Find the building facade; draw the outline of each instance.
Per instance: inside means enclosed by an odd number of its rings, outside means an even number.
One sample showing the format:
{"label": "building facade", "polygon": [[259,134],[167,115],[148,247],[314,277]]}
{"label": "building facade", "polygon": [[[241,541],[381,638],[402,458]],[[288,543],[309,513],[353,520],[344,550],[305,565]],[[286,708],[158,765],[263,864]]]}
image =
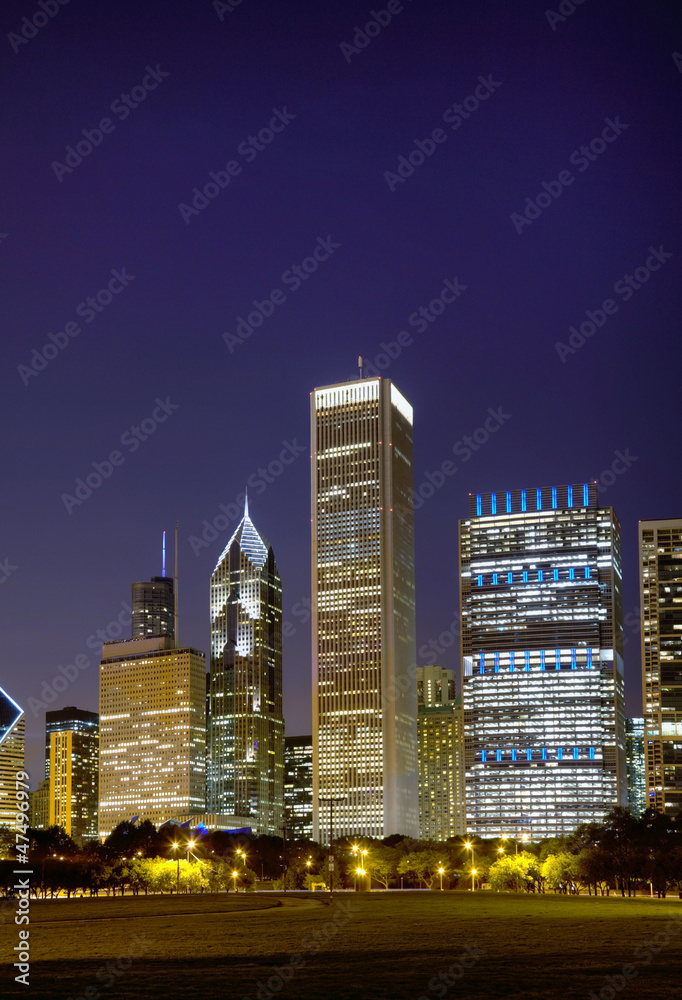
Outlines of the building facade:
{"label": "building facade", "polygon": [[25,750],[25,716],[22,708],[0,687],[0,824],[15,829],[17,809],[17,772],[24,772]]}
{"label": "building facade", "polygon": [[455,671],[432,665],[417,668],[419,799],[420,839],[443,841],[466,833],[465,785],[464,780],[464,724],[461,700],[455,697]]}
{"label": "building facade", "polygon": [[98,836],[99,718],[98,714],[72,707],[46,713],[46,735],[50,743],[46,749],[46,775],[49,782],[49,806],[48,825],[59,825],[79,844]]}
{"label": "building facade", "polygon": [[302,839],[312,839],[313,831],[312,791],[313,785],[313,759],[312,736],[300,736],[296,737],[285,737],[284,770],[284,802],[287,821],[287,835],[291,840]]}
{"label": "building facade", "polygon": [[646,777],[644,743],[644,718],[635,718],[626,719],[626,753],[628,804],[631,814],[636,817],[640,817],[647,807],[646,790]]}
{"label": "building facade", "polygon": [[682,805],[682,519],[643,521],[639,522],[642,666],[643,673],[644,739],[647,806],[670,815],[678,814]]}
{"label": "building facade", "polygon": [[131,634],[133,639],[141,639],[153,636],[167,636],[174,638],[175,634],[174,579],[163,575],[162,577],[152,577],[150,581],[132,583],[132,629]]}
{"label": "building facade", "polygon": [[48,777],[39,782],[38,788],[31,793],[31,819],[30,824],[33,829],[43,830],[48,828],[50,815],[50,783]]}
{"label": "building facade", "polygon": [[209,808],[211,812],[252,818],[252,826],[260,834],[282,836],[284,819],[284,723],[282,701],[282,586],[272,547],[258,532],[249,516],[247,501],[243,518],[220,557],[211,578],[211,654],[209,692]]}
{"label": "building facade", "polygon": [[104,643],[100,670],[100,701],[99,836],[104,839],[121,821],[130,821],[133,816],[151,820],[157,827],[168,819],[184,814],[205,813],[206,777],[205,654],[190,647],[176,648],[170,636]]}
{"label": "building facade", "polygon": [[621,556],[620,527],[613,509],[599,507],[595,482],[471,495],[469,518],[460,522],[460,539],[463,695],[465,733],[467,828],[485,839],[505,834],[531,840],[570,833],[582,822],[599,822],[614,805],[627,806],[623,696]]}
{"label": "building facade", "polygon": [[313,838],[327,843],[332,822],[335,836],[352,835],[384,838],[395,833],[419,836],[416,736],[415,631],[412,435],[413,408],[389,379],[369,378],[316,389],[311,395],[313,730]]}

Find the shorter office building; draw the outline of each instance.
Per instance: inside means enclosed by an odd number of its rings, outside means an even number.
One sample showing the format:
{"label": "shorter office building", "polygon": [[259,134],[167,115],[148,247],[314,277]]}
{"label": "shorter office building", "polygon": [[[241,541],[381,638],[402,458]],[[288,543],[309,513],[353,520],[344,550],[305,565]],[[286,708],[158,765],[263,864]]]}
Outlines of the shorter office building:
{"label": "shorter office building", "polygon": [[206,654],[190,647],[176,648],[170,636],[105,643],[100,668],[100,778],[99,837],[106,837],[121,821],[129,821],[135,816],[159,825],[170,818],[205,813],[206,725]]}
{"label": "shorter office building", "polygon": [[461,698],[455,699],[455,672],[436,666],[430,665],[417,669],[418,717],[417,721],[418,744],[420,838],[441,841],[466,833],[465,786],[464,773],[464,723]]}
{"label": "shorter office building", "polygon": [[46,712],[46,777],[49,783],[49,808],[47,825],[60,827],[79,844],[97,837],[99,746],[99,717],[96,713],[70,706],[63,709]]}
{"label": "shorter office building", "polygon": [[644,741],[644,718],[626,718],[626,761],[629,811],[633,816],[638,817],[647,809],[646,795],[646,783]]}
{"label": "shorter office building", "polygon": [[312,736],[300,736],[296,737],[285,737],[284,764],[284,800],[288,838],[292,840],[301,839],[312,839],[313,827],[313,802],[312,798],[313,778],[313,751]]}
{"label": "shorter office building", "polygon": [[32,829],[42,830],[47,829],[49,825],[50,807],[50,782],[48,778],[41,780],[36,790],[31,793],[30,801],[31,805],[30,814],[30,824]]}

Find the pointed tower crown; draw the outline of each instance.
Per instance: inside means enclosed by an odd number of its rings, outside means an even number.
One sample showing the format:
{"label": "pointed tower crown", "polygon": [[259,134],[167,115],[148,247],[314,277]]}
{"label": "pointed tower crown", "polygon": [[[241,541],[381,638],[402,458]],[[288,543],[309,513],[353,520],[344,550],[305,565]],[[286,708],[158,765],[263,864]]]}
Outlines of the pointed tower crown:
{"label": "pointed tower crown", "polygon": [[245,496],[244,514],[242,519],[217,561],[216,568],[220,565],[235,540],[239,543],[240,549],[257,569],[261,569],[266,562],[269,545],[268,541],[258,532],[249,516],[248,507],[248,496]]}

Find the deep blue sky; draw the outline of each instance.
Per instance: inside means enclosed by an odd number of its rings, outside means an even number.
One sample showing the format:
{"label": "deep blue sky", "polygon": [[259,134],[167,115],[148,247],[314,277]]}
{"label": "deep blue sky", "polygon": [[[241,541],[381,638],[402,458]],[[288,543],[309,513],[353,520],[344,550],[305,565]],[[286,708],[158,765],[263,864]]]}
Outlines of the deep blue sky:
{"label": "deep blue sky", "polygon": [[[545,0],[523,4],[409,2],[361,51],[340,50],[369,19],[370,2],[276,4],[246,0],[220,19],[211,2],[70,1],[16,53],[8,37],[38,5],[13,0],[3,7],[0,259],[4,289],[2,559],[13,568],[0,587],[3,634],[0,682],[27,709],[28,759],[35,785],[41,772],[44,713],[28,707],[63,666],[85,653],[91,662],[52,704],[97,709],[97,652],[85,646],[89,636],[116,618],[133,582],[160,573],[160,532],[180,522],[182,640],[208,649],[208,578],[234,524],[195,554],[189,541],[242,491],[248,478],[277,458],[285,441],[305,451],[264,490],[251,489],[252,519],[274,546],[285,588],[285,617],[297,630],[285,643],[285,707],[288,733],[310,732],[310,629],[293,610],[309,593],[309,394],[312,388],[353,376],[359,353],[371,360],[404,329],[414,337],[385,371],[415,406],[415,485],[452,457],[452,447],[501,406],[510,419],[416,512],[418,646],[448,629],[458,606],[457,518],[466,516],[468,492],[599,478],[621,451],[637,457],[602,495],[623,521],[626,614],[637,608],[637,520],[681,515],[679,462],[680,148],[682,77],[672,54],[682,46],[677,4],[588,2],[551,27]],[[554,345],[610,297],[619,308],[563,363]],[[125,461],[70,514],[61,497],[115,449]],[[276,288],[287,296],[252,335],[229,350],[222,336]],[[178,207],[233,159],[242,169],[188,224]],[[403,183],[388,183],[385,174],[439,127],[447,137]],[[105,117],[115,126],[70,174],[52,166]],[[421,332],[409,317],[456,278],[467,289]],[[646,263],[651,245],[673,255],[626,301],[613,284]],[[133,452],[120,436],[152,414],[157,396],[179,407]],[[89,324],[76,308],[123,269],[134,277]],[[519,233],[511,217],[568,169],[571,182]],[[18,371],[71,321],[82,330],[34,377]],[[639,637],[626,625],[628,712],[640,712]],[[297,289],[283,274],[311,254],[320,238],[340,245]],[[479,77],[491,80],[489,96],[455,130],[443,115],[479,87]],[[237,148],[272,120],[274,108],[293,119],[256,155]],[[150,66],[168,74],[128,116],[115,101],[142,83]],[[609,117],[619,132],[591,162],[572,155],[601,134]],[[456,645],[440,658],[443,666],[456,667]]]}

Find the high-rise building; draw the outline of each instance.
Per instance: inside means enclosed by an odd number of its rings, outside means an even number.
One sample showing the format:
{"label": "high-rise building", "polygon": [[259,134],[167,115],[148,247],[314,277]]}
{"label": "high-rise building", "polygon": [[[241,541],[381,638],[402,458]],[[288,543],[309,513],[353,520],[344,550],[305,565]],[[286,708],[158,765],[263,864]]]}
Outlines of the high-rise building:
{"label": "high-rise building", "polygon": [[132,639],[140,639],[155,636],[168,636],[173,638],[175,634],[174,581],[172,577],[160,576],[162,577],[152,577],[150,581],[132,583]]}
{"label": "high-rise building", "polygon": [[383,838],[396,833],[419,836],[416,734],[414,538],[412,496],[413,410],[390,379],[368,378],[316,389],[311,395],[313,730],[314,785],[313,790],[314,839],[328,842],[331,818],[334,836],[353,835]]}
{"label": "high-rise building", "polygon": [[441,841],[466,833],[466,821],[464,775],[464,734],[461,698],[455,698],[455,672],[432,664],[417,669],[419,800],[420,839]]}
{"label": "high-rise building", "polygon": [[644,746],[646,761],[646,806],[671,815],[678,814],[682,805],[682,519],[640,521],[639,525],[644,723]]}
{"label": "high-rise building", "polygon": [[249,516],[247,500],[243,518],[221,555],[211,578],[211,662],[210,666],[209,807],[211,812],[253,817],[252,826],[258,833],[281,836],[283,829],[284,722],[282,704],[282,585],[271,545],[257,530]]}
{"label": "high-rise building", "polygon": [[105,837],[121,822],[139,816],[140,820],[150,819],[157,826],[168,819],[189,813],[205,813],[206,732],[205,727],[205,654],[191,647],[176,648],[171,637],[162,637],[104,643],[100,668],[100,704],[99,837]]}
{"label": "high-rise building", "polygon": [[24,772],[25,748],[25,718],[23,709],[0,687],[0,826],[5,825],[15,829],[17,809],[17,772]]}
{"label": "high-rise building", "polygon": [[313,765],[312,736],[300,736],[296,737],[285,737],[284,764],[284,803],[287,819],[287,834],[290,840],[303,839],[312,839],[313,824],[312,819],[312,787]]}
{"label": "high-rise building", "polygon": [[644,718],[626,718],[626,752],[628,803],[631,814],[636,817],[640,817],[647,807],[646,794],[646,780],[644,742]]}
{"label": "high-rise building", "polygon": [[469,519],[460,522],[463,700],[465,731],[467,820],[469,830],[486,839],[506,834],[534,839],[571,833],[581,822],[599,822],[614,805],[627,806],[623,696],[621,560],[620,526],[612,507],[599,508],[595,482],[471,495]]}
{"label": "high-rise building", "polygon": [[32,792],[30,797],[31,807],[31,818],[30,822],[31,828],[41,830],[47,829],[49,825],[50,811],[50,783],[48,777],[39,782],[38,788]]}
{"label": "high-rise building", "polygon": [[46,776],[49,782],[49,805],[48,824],[62,827],[76,842],[81,843],[97,837],[99,746],[99,714],[71,706],[60,710],[46,712]]}

